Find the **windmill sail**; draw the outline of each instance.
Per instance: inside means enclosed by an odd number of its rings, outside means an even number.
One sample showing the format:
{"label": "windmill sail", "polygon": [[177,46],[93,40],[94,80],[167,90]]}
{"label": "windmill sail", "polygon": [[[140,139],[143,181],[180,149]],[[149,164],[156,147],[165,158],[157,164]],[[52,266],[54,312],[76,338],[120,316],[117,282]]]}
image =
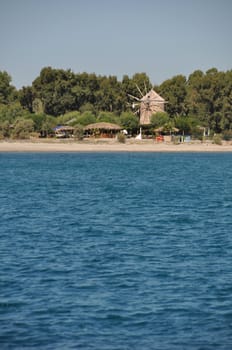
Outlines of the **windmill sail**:
{"label": "windmill sail", "polygon": [[136,85],[136,86],[142,97],[141,98],[128,94],[129,98],[130,96],[135,101],[137,101],[132,103],[132,108],[135,109],[135,108],[138,104],[139,108],[135,113],[139,111],[140,119],[140,125],[149,125],[151,122],[151,116],[156,113],[159,112],[163,112],[164,110],[164,105],[166,102],[159,94],[152,89],[143,96],[141,89]]}

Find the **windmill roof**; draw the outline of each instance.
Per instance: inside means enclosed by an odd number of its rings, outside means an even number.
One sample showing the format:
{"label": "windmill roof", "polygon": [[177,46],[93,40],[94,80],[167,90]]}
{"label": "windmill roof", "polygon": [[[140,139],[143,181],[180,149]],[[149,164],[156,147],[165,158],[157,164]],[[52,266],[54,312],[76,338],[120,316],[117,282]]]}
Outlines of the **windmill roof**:
{"label": "windmill roof", "polygon": [[165,101],[164,98],[163,98],[156,92],[153,89],[151,90],[144,96],[143,97],[141,100],[143,101],[149,99],[157,101],[163,101],[163,102]]}

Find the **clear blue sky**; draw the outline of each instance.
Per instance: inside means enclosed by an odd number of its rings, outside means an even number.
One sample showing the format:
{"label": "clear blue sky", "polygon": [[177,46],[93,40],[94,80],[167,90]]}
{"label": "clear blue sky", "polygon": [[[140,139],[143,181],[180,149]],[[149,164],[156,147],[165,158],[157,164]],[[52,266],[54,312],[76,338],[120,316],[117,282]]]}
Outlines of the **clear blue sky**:
{"label": "clear blue sky", "polygon": [[187,77],[195,70],[200,69],[204,71],[213,67],[223,71],[232,69],[232,0],[78,0],[0,0],[0,70],[6,70],[12,77],[12,82],[17,88],[30,85],[39,74],[41,69],[46,66],[57,68],[70,69],[76,73],[85,72],[101,75],[116,75],[120,81],[124,73],[132,77],[133,73],[146,72],[153,84],[160,84],[165,80],[181,73]]}

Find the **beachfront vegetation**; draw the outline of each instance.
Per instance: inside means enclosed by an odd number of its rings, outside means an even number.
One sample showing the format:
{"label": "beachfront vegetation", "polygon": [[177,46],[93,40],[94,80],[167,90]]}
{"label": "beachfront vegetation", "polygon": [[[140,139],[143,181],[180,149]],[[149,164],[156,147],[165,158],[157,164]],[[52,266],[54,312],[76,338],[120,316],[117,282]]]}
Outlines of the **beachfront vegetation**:
{"label": "beachfront vegetation", "polygon": [[128,94],[141,97],[138,88],[145,94],[145,90],[153,88],[168,102],[165,106],[165,112],[160,112],[152,116],[150,128],[151,131],[160,127],[177,127],[180,133],[189,134],[198,137],[202,137],[202,130],[209,129],[212,136],[216,134],[227,140],[232,139],[232,70],[223,72],[213,68],[204,73],[198,69],[187,78],[183,75],[177,75],[165,81],[158,86],[152,86],[149,77],[144,73],[137,73],[131,78],[125,75],[120,82],[115,76],[100,76],[93,73],[80,73],[76,74],[70,70],[56,69],[45,67],[31,85],[18,90],[11,84],[11,77],[6,71],[0,71],[0,138],[26,138],[32,133],[42,136],[52,135],[53,130],[56,125],[63,124],[72,126],[76,128],[76,137],[80,138],[82,134],[81,128],[89,124],[97,122],[107,122],[119,124],[133,135],[139,130],[139,118],[133,112]]}

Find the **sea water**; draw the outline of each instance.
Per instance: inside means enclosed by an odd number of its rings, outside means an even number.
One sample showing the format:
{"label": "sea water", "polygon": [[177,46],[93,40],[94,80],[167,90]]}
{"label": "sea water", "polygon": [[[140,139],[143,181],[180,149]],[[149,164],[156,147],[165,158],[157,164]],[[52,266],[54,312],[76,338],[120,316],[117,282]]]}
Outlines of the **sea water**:
{"label": "sea water", "polygon": [[53,154],[1,153],[0,161],[0,349],[115,349],[161,350],[188,349],[232,349],[232,154],[218,153],[93,153]]}

